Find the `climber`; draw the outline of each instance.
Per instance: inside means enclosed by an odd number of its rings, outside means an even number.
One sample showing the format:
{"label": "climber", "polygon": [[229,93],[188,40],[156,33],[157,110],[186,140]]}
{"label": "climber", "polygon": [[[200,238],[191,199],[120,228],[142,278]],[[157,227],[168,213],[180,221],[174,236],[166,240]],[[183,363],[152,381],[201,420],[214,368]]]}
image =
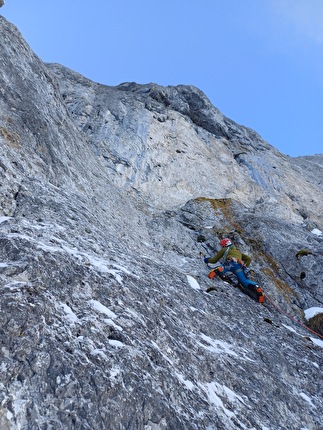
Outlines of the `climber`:
{"label": "climber", "polygon": [[220,240],[220,245],[222,248],[213,258],[205,257],[203,261],[207,264],[211,263],[212,264],[216,263],[220,260],[222,260],[223,264],[218,266],[211,271],[207,276],[211,279],[218,275],[221,277],[227,272],[231,272],[236,276],[244,291],[250,296],[256,299],[259,303],[263,303],[265,297],[262,288],[258,286],[255,282],[247,278],[244,270],[251,264],[251,258],[247,255],[242,253],[233,245],[231,240],[227,238]]}

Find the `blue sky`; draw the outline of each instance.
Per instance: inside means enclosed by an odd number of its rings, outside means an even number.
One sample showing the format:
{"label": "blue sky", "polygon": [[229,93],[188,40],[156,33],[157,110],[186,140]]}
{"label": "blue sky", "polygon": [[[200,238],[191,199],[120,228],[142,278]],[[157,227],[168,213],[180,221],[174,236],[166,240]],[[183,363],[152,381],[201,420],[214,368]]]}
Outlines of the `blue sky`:
{"label": "blue sky", "polygon": [[200,88],[222,113],[238,123],[252,128],[282,153],[293,156],[323,153],[323,0],[94,0],[90,1],[80,0],[7,0],[0,12],[4,17],[17,26],[32,49],[43,61],[60,63],[97,82],[107,85],[117,85],[122,82],[155,83],[162,85],[188,84]]}

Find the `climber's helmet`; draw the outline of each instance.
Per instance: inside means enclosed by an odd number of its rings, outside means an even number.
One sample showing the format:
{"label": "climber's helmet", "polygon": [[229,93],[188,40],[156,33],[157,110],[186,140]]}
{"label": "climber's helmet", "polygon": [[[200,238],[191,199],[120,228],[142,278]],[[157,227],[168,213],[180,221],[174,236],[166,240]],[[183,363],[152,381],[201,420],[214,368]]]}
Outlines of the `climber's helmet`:
{"label": "climber's helmet", "polygon": [[232,245],[232,243],[230,239],[226,238],[224,240],[223,238],[220,242],[220,246],[223,247],[227,247],[231,245]]}

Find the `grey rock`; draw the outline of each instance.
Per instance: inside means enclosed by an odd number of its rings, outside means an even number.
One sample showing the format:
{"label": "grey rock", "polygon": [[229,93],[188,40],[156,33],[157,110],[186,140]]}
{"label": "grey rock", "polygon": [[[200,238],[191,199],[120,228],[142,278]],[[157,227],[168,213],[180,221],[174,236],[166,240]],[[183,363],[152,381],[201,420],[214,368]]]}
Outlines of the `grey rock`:
{"label": "grey rock", "polygon": [[[305,323],[303,309],[322,306],[322,203],[322,155],[296,158],[285,157],[253,131],[224,117],[197,88],[188,86],[166,87],[126,83],[112,88],[95,83],[62,66],[43,63],[32,51],[16,28],[0,16],[0,54],[2,59],[0,78],[0,353],[1,357],[0,424],[4,430],[167,429],[320,429],[322,413],[322,350],[317,337],[293,320]],[[231,236],[242,250],[252,256],[255,275],[274,304],[259,305],[228,284],[209,280],[202,256],[214,253],[222,236]],[[217,289],[209,294],[204,291],[212,284]],[[305,248],[311,253],[297,254]]]}

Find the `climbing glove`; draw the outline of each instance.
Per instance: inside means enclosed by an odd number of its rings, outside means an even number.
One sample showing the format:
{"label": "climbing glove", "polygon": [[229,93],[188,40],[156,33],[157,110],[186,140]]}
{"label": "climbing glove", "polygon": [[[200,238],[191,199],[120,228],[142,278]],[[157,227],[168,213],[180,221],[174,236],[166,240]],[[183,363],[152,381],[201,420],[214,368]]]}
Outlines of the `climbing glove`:
{"label": "climbing glove", "polygon": [[208,264],[209,260],[209,258],[207,257],[204,258],[204,263]]}

